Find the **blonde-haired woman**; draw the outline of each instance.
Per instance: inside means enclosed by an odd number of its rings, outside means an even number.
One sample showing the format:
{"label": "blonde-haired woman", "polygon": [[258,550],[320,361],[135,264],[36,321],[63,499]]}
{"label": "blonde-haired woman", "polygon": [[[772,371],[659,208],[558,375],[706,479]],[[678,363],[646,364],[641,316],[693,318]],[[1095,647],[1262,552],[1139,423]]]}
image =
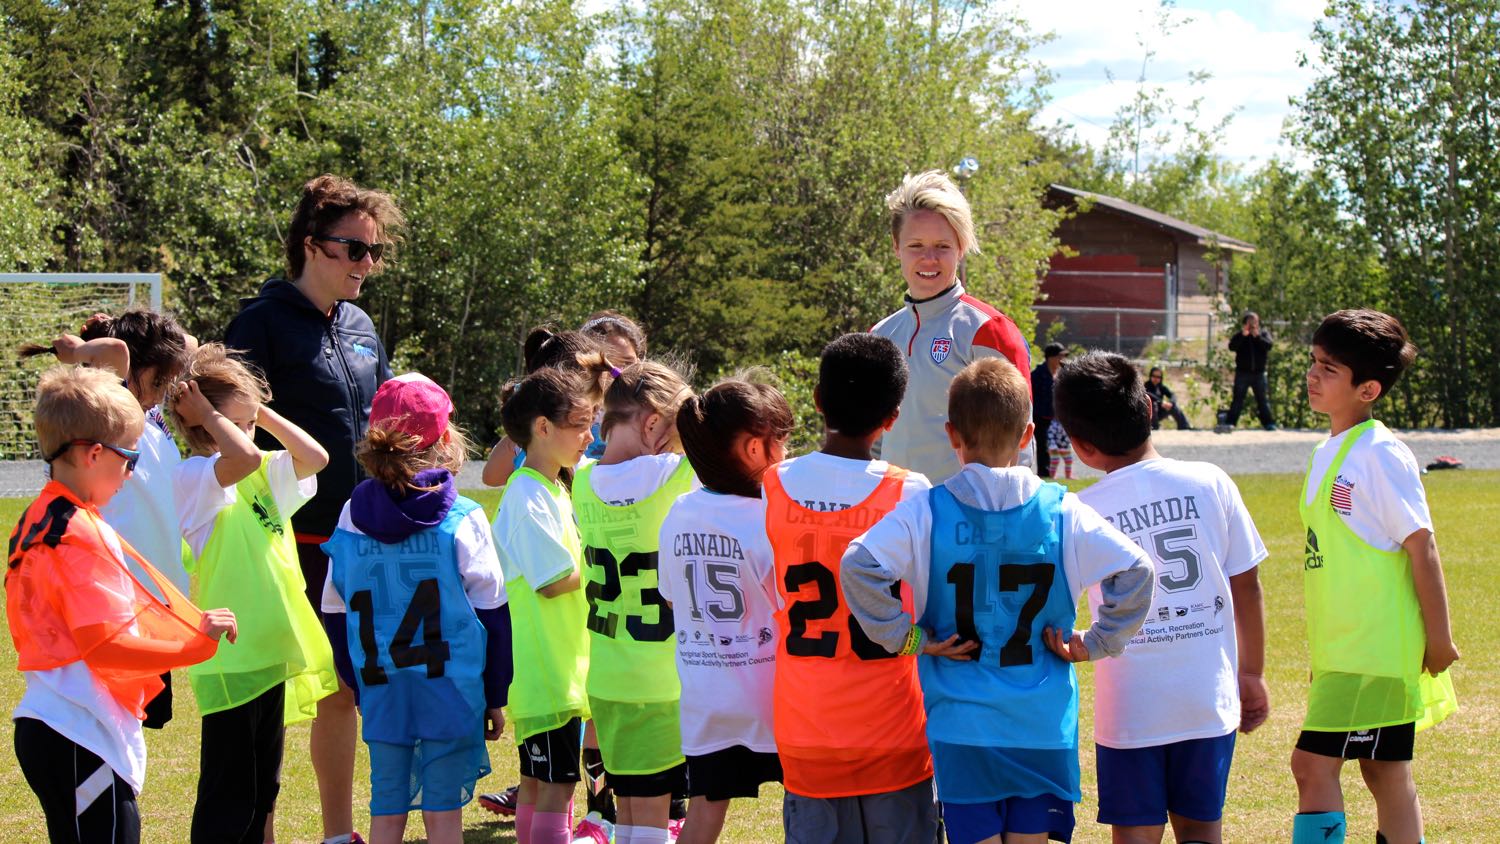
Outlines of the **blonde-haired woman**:
{"label": "blonde-haired woman", "polygon": [[1012,320],[988,304],[966,293],[957,273],[965,255],[979,252],[970,205],[956,184],[941,170],[932,170],[908,176],[887,197],[893,243],[907,289],[903,308],[880,321],[871,332],[891,339],[905,354],[911,373],[898,420],[882,441],[881,456],[891,463],[927,475],[934,484],[941,482],[961,469],[944,429],[947,416],[947,388],[954,376],[968,364],[982,357],[1005,357],[1023,372],[1030,372],[1029,347]]}

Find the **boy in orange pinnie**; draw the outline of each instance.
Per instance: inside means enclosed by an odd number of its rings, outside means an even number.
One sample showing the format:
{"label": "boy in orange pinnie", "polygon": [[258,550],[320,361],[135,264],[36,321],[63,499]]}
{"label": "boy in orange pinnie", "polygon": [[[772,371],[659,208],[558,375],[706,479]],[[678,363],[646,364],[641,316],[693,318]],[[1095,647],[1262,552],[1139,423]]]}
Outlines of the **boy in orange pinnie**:
{"label": "boy in orange pinnie", "polygon": [[[101,370],[57,366],[41,376],[34,423],[41,451],[51,468],[51,480],[26,510],[10,537],[5,585],[8,623],[27,689],[14,713],[16,755],[23,774],[41,804],[52,842],[133,844],[139,841],[140,823],[135,796],[144,783],[146,754],[141,722],[145,705],[163,689],[160,674],[212,658],[221,635],[235,641],[237,628],[233,613],[224,609],[200,611],[103,521],[97,510],[116,494],[135,466],[145,418],[139,404],[114,374]],[[130,574],[126,560],[132,560],[165,598],[158,599]]]}

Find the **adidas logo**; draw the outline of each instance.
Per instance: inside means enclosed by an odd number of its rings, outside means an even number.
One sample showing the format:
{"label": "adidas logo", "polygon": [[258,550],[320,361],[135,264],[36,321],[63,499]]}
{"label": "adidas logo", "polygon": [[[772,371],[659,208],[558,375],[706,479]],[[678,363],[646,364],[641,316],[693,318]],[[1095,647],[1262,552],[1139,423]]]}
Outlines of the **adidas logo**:
{"label": "adidas logo", "polygon": [[1306,536],[1304,570],[1311,570],[1323,568],[1323,556],[1320,551],[1318,539],[1313,530],[1309,528]]}

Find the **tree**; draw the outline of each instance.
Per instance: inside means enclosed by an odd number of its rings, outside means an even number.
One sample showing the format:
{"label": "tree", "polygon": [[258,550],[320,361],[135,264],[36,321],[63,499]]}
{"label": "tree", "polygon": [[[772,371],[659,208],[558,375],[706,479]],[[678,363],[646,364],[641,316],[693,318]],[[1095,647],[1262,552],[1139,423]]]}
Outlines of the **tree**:
{"label": "tree", "polygon": [[1457,428],[1500,421],[1500,271],[1500,153],[1496,141],[1497,97],[1500,90],[1500,9],[1486,0],[1425,0],[1418,2],[1335,0],[1313,33],[1322,74],[1300,101],[1293,136],[1330,178],[1328,194],[1340,209],[1367,229],[1389,279],[1388,306],[1404,323],[1424,355],[1401,389],[1408,418]]}

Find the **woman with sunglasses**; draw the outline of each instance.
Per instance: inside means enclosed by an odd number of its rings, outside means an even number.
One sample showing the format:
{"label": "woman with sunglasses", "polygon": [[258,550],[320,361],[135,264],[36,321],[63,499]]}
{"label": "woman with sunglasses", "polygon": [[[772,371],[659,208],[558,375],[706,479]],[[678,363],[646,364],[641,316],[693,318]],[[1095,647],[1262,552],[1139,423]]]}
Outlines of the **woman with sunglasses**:
{"label": "woman with sunglasses", "polygon": [[[286,237],[286,276],[266,280],[256,297],[246,300],[226,331],[225,343],[261,369],[272,390],[271,408],[312,436],[330,455],[330,465],[319,474],[317,495],[292,517],[299,557],[313,609],[318,610],[328,562],[319,545],[331,536],[342,507],[364,474],[354,457],[355,445],[365,437],[374,391],[391,376],[386,352],[369,316],[351,301],[358,298],[365,282],[381,271],[405,220],[392,198],[383,192],[361,188],[343,178],[326,174],[306,183]],[[353,694],[343,685],[337,694],[321,699],[311,733],[311,755],[318,784],[324,840],[332,844],[363,840],[352,830],[353,772],[357,727]],[[343,637],[342,628],[330,634]]]}

